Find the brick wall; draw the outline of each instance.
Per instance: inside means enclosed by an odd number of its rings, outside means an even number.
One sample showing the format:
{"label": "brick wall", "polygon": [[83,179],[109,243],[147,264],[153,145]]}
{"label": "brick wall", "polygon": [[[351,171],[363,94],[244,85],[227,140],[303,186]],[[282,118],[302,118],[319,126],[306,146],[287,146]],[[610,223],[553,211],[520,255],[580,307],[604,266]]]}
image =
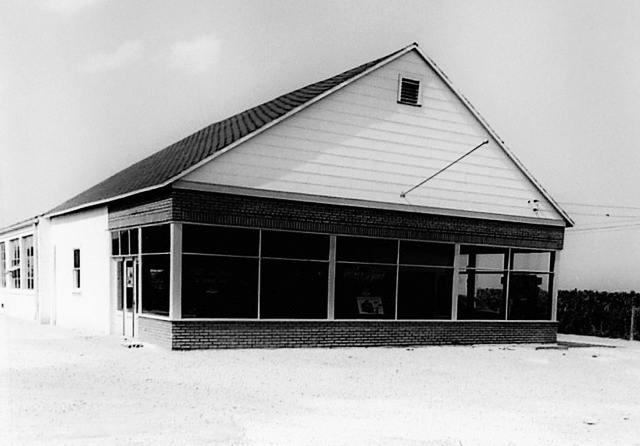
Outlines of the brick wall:
{"label": "brick wall", "polygon": [[172,322],[164,320],[140,316],[138,319],[138,336],[142,341],[151,343],[168,349],[172,349]]}
{"label": "brick wall", "polygon": [[173,200],[170,194],[170,190],[165,188],[160,190],[141,194],[134,197],[124,199],[109,205],[109,229],[111,230],[143,225],[168,222],[172,219]]}
{"label": "brick wall", "polygon": [[511,343],[556,343],[557,324],[553,322],[475,321],[430,321],[420,322],[398,321],[186,321],[163,321],[142,316],[139,320],[140,337],[144,341],[179,350],[237,348],[264,348],[386,346]]}
{"label": "brick wall", "polygon": [[173,220],[178,221],[276,229],[307,231],[334,234],[354,235],[450,242],[499,245],[545,249],[563,249],[564,227],[427,214],[358,207],[294,201],[175,189],[172,193],[173,201]]}
{"label": "brick wall", "polygon": [[164,188],[113,203],[109,207],[109,228],[114,229],[173,221],[314,232],[337,234],[424,240],[456,243],[484,244],[543,249],[563,249],[564,227],[502,221],[407,212],[349,206],[345,206],[197,191]]}

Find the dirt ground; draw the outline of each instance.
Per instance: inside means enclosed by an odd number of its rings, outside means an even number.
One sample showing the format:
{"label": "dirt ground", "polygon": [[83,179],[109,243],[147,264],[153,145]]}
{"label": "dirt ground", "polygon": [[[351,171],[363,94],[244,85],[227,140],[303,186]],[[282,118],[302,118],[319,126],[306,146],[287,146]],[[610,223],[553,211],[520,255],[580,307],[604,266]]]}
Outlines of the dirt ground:
{"label": "dirt ground", "polygon": [[509,345],[453,347],[240,350],[172,352],[148,345],[133,349],[122,337],[81,332],[20,321],[0,314],[0,445],[331,445],[465,445],[640,445],[640,343],[564,336],[563,340],[604,344],[609,347],[572,347],[568,349],[537,349],[535,345]]}

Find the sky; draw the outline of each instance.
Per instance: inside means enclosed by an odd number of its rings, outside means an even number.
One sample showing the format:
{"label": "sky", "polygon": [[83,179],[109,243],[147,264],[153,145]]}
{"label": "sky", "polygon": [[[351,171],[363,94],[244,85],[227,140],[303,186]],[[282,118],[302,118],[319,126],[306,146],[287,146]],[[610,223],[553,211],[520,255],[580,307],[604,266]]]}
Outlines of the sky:
{"label": "sky", "polygon": [[295,89],[346,70],[417,42],[489,123],[526,167],[577,223],[567,231],[559,276],[561,288],[640,290],[640,126],[637,119],[640,108],[640,2],[629,0],[468,0],[464,1],[398,0],[233,0],[130,1],[84,0],[3,0],[0,4],[0,228],[39,215],[115,173],[203,127]]}

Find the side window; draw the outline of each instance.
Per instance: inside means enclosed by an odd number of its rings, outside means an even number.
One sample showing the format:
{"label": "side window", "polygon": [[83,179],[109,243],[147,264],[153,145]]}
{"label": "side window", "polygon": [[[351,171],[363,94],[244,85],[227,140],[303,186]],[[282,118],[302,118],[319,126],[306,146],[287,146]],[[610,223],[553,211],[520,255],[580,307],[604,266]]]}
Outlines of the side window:
{"label": "side window", "polygon": [[15,289],[21,289],[21,260],[20,239],[15,239],[10,241],[10,259],[11,287]]}
{"label": "side window", "polygon": [[35,289],[35,264],[34,241],[34,237],[31,235],[23,238],[24,249],[25,257],[26,289]]}
{"label": "side window", "polygon": [[80,270],[81,262],[80,249],[74,249],[73,252],[73,290],[80,290],[81,286],[81,268]]}
{"label": "side window", "polygon": [[1,242],[0,245],[0,287],[4,288],[7,286],[7,282],[6,259],[6,247],[5,242]]}

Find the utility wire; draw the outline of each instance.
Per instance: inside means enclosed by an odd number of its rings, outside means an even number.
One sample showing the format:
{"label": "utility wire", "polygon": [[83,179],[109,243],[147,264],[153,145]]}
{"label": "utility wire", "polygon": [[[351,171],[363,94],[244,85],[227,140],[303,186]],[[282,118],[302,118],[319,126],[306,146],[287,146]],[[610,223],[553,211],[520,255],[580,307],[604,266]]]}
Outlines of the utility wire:
{"label": "utility wire", "polygon": [[587,207],[591,207],[617,209],[640,210],[640,207],[632,206],[611,205],[595,204],[578,203],[566,202],[558,202],[563,206],[570,206]]}
{"label": "utility wire", "polygon": [[577,228],[568,228],[567,231],[569,233],[583,232],[604,230],[611,229],[623,229],[636,228],[640,228],[640,220],[637,221],[633,223],[629,223],[605,226],[579,227]]}
{"label": "utility wire", "polygon": [[412,187],[406,191],[400,193],[400,197],[405,198],[407,194],[421,186],[441,173],[460,161],[484,145],[489,143],[489,140],[484,140],[484,141],[448,165],[435,173],[421,182]]}

